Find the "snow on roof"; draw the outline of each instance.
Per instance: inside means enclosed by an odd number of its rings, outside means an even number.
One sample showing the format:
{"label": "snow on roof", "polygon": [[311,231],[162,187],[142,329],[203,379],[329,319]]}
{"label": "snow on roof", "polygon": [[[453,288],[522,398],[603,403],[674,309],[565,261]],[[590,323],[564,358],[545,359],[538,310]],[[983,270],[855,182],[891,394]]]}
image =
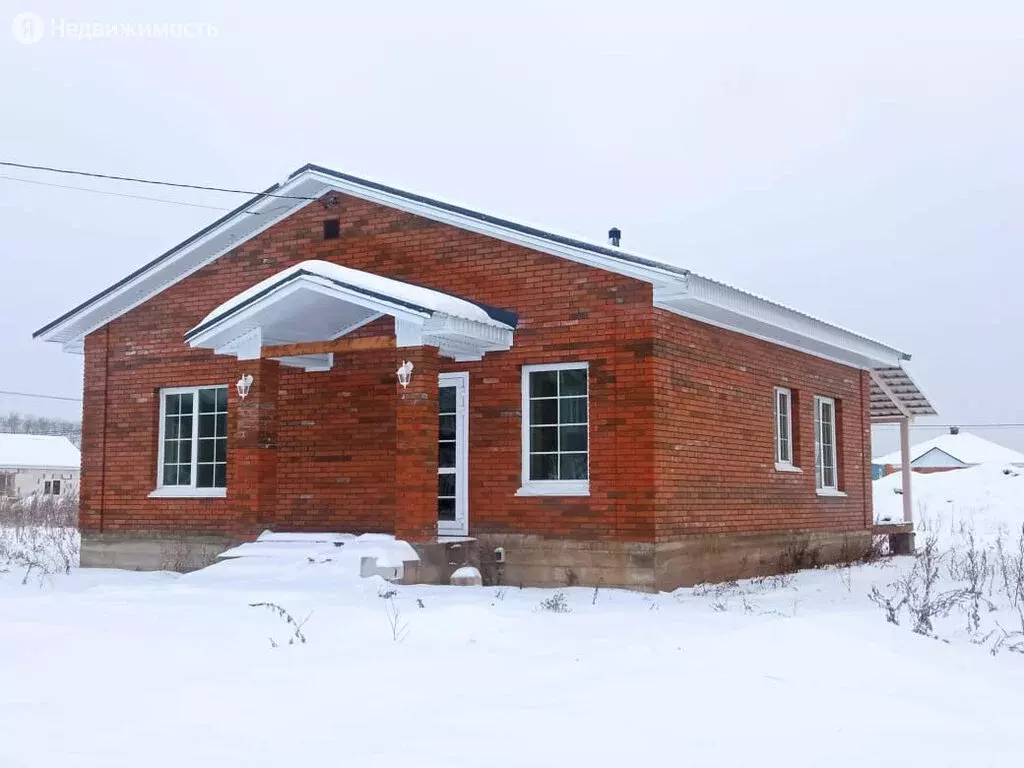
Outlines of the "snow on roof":
{"label": "snow on roof", "polygon": [[81,461],[80,451],[66,437],[56,436],[0,433],[0,469],[20,469],[24,468],[45,469],[79,470]]}
{"label": "snow on roof", "polygon": [[[927,441],[911,446],[910,452],[912,463],[932,450],[937,449],[968,465],[993,463],[998,464],[1024,464],[1024,454],[997,444],[973,434],[962,431],[956,434],[948,433]],[[899,451],[873,459],[873,464],[901,466],[902,458]]]}
{"label": "snow on roof", "polygon": [[517,322],[514,314],[428,288],[321,260],[307,260],[286,269],[241,292],[217,307],[202,320],[188,335],[228,316],[274,288],[304,275],[322,279],[351,290],[400,304],[428,314],[438,312],[491,325],[514,328]]}

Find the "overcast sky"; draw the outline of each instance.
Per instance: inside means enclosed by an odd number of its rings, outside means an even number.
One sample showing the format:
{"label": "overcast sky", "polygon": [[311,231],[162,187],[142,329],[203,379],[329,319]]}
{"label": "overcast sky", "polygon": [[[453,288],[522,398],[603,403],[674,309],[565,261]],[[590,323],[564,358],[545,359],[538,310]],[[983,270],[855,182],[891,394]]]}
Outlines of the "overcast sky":
{"label": "overcast sky", "polygon": [[[0,1],[0,159],[256,191],[308,161],[600,241],[612,224],[623,229],[623,245],[768,297],[914,353],[908,368],[942,414],[938,423],[1023,422],[1024,234],[1024,2],[780,2],[480,2],[88,2]],[[34,330],[215,219],[219,211],[0,180],[0,260],[2,267],[0,389],[79,396],[83,359],[30,339]],[[212,23],[218,36],[184,39],[60,37],[62,24]],[[166,190],[0,168],[0,175],[231,208],[239,196]],[[0,396],[0,410],[77,417],[78,405]],[[15,15],[36,12],[48,28],[39,43],[21,44],[11,32]],[[980,433],[1024,449],[1024,429]]]}

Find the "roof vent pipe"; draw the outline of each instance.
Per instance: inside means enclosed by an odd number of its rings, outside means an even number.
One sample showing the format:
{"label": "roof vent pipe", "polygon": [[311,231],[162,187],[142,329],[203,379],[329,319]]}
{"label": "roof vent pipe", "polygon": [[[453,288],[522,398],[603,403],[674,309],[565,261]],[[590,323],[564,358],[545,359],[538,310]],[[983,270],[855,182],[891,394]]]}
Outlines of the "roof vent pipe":
{"label": "roof vent pipe", "polygon": [[959,427],[955,426],[951,426],[949,429],[949,433],[952,435],[956,435],[959,434]]}
{"label": "roof vent pipe", "polygon": [[618,247],[620,244],[621,236],[621,232],[619,228],[614,227],[609,230],[608,234],[608,238],[609,242],[612,246]]}

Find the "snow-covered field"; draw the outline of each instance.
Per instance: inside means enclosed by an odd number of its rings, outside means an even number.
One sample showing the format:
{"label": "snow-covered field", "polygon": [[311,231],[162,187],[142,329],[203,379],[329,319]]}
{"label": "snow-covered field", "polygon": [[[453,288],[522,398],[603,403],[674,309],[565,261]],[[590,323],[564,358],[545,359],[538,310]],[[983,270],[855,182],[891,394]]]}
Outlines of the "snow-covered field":
{"label": "snow-covered field", "polygon": [[[908,614],[895,626],[867,596],[873,585],[883,590],[911,570],[912,558],[658,595],[578,588],[563,590],[566,612],[559,612],[557,590],[394,586],[377,578],[359,579],[344,549],[296,544],[280,557],[245,557],[187,575],[80,570],[23,584],[20,570],[0,578],[0,767],[241,766],[501,766],[751,766],[1019,765],[1024,751],[1024,655],[973,643],[962,610],[936,620],[936,638],[915,634]],[[1013,502],[1017,479],[1000,474],[996,502],[973,510],[975,529],[998,533],[995,515],[1024,520],[1024,503]],[[982,616],[986,632],[997,618],[1010,629],[1015,615],[993,579],[991,597],[998,610]],[[976,483],[996,484],[998,477],[958,471],[965,507],[976,503]],[[294,639],[295,626],[259,602],[275,603],[300,622],[304,643]],[[947,540],[955,543],[954,526],[937,525]]]}

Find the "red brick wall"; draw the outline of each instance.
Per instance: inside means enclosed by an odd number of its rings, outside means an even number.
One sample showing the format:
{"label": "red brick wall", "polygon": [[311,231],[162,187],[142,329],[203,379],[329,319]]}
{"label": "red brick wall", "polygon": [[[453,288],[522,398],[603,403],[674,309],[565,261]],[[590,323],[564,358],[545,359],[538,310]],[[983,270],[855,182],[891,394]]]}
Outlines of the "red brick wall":
{"label": "red brick wall", "polygon": [[[228,499],[148,499],[156,484],[159,393],[160,387],[233,383],[243,372],[254,372],[256,365],[187,348],[182,335],[218,304],[251,285],[301,260],[318,258],[444,290],[519,312],[520,320],[513,349],[470,364],[441,360],[441,371],[469,371],[470,532],[526,532],[594,539],[649,540],[654,530],[651,349],[652,297],[650,285],[338,194],[341,205],[328,209],[312,204],[91,335],[86,342],[86,396],[83,474],[83,530],[216,532],[249,535],[260,529],[392,531],[395,518],[395,350],[336,354],[334,369],[320,374],[280,368],[272,446],[262,446],[241,414],[233,385],[229,390]],[[570,361],[590,362],[591,496],[584,498],[516,497],[521,481],[520,421],[522,364]],[[248,487],[272,471],[276,479],[274,520],[258,519],[249,507],[270,490]],[[341,219],[341,238],[322,240],[323,218]],[[275,450],[276,459],[271,466],[259,451]]]}
{"label": "red brick wall", "polygon": [[[655,469],[659,540],[670,540],[684,534],[798,530],[853,530],[868,527],[871,519],[870,456],[870,424],[867,406],[868,373],[655,309],[654,373],[656,382]],[[837,399],[839,486],[846,498],[819,497],[815,491],[813,398],[819,394]],[[794,462],[802,473],[776,471],[774,450],[773,387],[789,387],[793,393]]]}

